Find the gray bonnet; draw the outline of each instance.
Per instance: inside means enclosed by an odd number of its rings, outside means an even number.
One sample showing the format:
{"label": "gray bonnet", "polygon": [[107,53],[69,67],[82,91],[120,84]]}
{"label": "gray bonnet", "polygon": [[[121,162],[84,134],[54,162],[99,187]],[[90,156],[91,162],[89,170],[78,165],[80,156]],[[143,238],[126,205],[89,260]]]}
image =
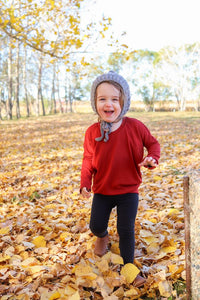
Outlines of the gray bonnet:
{"label": "gray bonnet", "polygon": [[[129,86],[126,80],[120,75],[113,71],[108,71],[110,72],[101,75],[97,77],[94,81],[92,85],[91,92],[91,103],[93,110],[97,113],[95,102],[95,96],[96,90],[99,84],[107,81],[111,81],[115,82],[119,84],[123,90],[124,94],[124,104],[121,112],[118,118],[119,119],[123,117],[127,112],[129,110],[130,104],[130,91]],[[106,143],[109,138],[109,134],[111,131],[112,123],[106,122],[102,120],[101,123],[101,137],[96,138],[96,141],[101,141],[103,138]]]}

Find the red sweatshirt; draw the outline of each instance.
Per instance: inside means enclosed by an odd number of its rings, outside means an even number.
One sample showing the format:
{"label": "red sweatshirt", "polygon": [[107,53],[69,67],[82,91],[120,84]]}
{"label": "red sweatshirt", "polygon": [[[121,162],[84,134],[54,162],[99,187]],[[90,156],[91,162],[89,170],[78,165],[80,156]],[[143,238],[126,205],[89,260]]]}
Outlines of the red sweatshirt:
{"label": "red sweatshirt", "polygon": [[160,155],[160,146],[158,142],[151,134],[147,127],[141,121],[131,118],[125,117],[120,127],[116,131],[109,133],[109,139],[106,143],[103,140],[99,142],[95,141],[95,138],[100,136],[100,124],[96,123],[88,128],[85,135],[83,160],[81,174],[81,188],[85,187],[90,190],[92,184],[92,189],[94,193],[98,193],[106,195],[112,195],[130,193],[138,193],[138,188],[142,181],[141,173],[138,164],[142,162],[144,153],[144,147],[148,150],[148,155],[154,158],[158,162]]}

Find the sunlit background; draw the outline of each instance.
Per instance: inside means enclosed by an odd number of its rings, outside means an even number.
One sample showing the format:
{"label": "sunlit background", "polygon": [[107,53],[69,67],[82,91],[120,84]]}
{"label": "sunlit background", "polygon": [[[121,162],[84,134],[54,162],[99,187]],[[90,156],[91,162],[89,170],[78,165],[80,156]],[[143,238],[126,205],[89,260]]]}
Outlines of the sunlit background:
{"label": "sunlit background", "polygon": [[[131,49],[138,49],[145,48],[156,51],[163,47],[169,46],[180,46],[184,44],[189,44],[197,42],[200,40],[199,30],[200,26],[199,9],[199,0],[193,0],[190,1],[186,0],[125,0],[121,1],[111,0],[98,0],[94,1],[88,0],[88,6],[89,14],[87,14],[87,19],[96,20],[102,15],[112,18],[112,28],[115,35],[128,45]],[[128,33],[121,38],[120,35],[124,32]]]}

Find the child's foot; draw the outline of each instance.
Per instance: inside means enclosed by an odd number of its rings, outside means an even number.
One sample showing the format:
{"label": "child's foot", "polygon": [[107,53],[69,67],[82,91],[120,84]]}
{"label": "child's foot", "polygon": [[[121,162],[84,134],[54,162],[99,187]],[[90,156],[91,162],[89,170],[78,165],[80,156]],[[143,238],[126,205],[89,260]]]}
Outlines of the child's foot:
{"label": "child's foot", "polygon": [[145,284],[146,280],[145,278],[139,275],[137,275],[137,276],[133,283],[134,287],[141,287]]}
{"label": "child's foot", "polygon": [[102,256],[106,253],[109,239],[108,235],[104,236],[106,237],[101,238],[97,237],[97,239],[95,243],[94,253],[97,255],[101,257]]}

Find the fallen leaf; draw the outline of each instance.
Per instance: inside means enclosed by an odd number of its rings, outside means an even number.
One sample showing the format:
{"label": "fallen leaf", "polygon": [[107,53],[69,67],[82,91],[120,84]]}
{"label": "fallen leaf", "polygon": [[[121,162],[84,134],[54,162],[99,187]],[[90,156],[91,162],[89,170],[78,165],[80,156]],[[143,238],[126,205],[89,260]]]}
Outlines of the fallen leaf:
{"label": "fallen leaf", "polygon": [[159,281],[158,288],[159,286],[160,295],[164,297],[170,297],[172,292],[172,289],[170,284],[166,281],[161,281],[160,283]]}
{"label": "fallen leaf", "polygon": [[124,265],[121,270],[121,275],[123,275],[128,283],[132,283],[140,272],[140,271],[134,264],[128,263]]}
{"label": "fallen leaf", "polygon": [[108,261],[104,259],[100,260],[100,261],[96,263],[96,265],[101,273],[103,273],[109,270],[109,268]]}
{"label": "fallen leaf", "polygon": [[10,256],[8,255],[4,255],[0,254],[0,262],[2,262],[6,261],[10,259]]}
{"label": "fallen leaf", "polygon": [[4,227],[0,229],[0,235],[7,235],[10,231],[10,227],[8,226],[6,227]]}
{"label": "fallen leaf", "polygon": [[124,261],[123,263],[123,259],[120,255],[112,253],[111,252],[111,257],[110,258],[112,263],[114,264],[118,264],[123,265]]}
{"label": "fallen leaf", "polygon": [[39,236],[35,237],[32,241],[32,242],[37,248],[42,247],[46,247],[46,241],[44,237],[42,236]]}
{"label": "fallen leaf", "polygon": [[52,300],[59,299],[61,295],[60,293],[56,291],[55,293],[54,291],[52,295],[51,293],[51,297],[50,295],[49,300]]}
{"label": "fallen leaf", "polygon": [[135,288],[131,288],[130,290],[124,292],[124,294],[126,297],[130,297],[139,295],[138,292],[139,291]]}
{"label": "fallen leaf", "polygon": [[97,277],[97,276],[93,271],[93,270],[90,266],[86,265],[78,265],[75,269],[75,275],[78,277],[85,277],[91,280],[95,280]]}
{"label": "fallen leaf", "polygon": [[81,299],[78,291],[76,291],[73,295],[69,296],[69,300],[80,300]]}

